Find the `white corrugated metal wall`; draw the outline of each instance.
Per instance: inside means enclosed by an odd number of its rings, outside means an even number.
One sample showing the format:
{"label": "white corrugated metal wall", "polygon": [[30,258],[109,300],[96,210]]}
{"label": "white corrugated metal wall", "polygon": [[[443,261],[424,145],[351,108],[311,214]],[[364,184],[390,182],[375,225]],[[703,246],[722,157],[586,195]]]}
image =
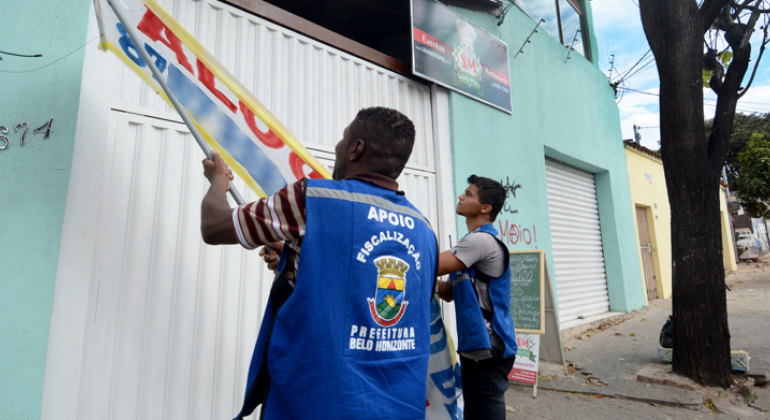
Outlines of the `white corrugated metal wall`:
{"label": "white corrugated metal wall", "polygon": [[594,175],[550,160],[546,160],[547,191],[558,307],[560,324],[576,319],[580,316],[586,317],[601,314],[609,311],[609,301],[598,205]]}
{"label": "white corrugated metal wall", "polygon": [[[116,65],[109,128],[99,200],[95,247],[81,251],[94,253],[93,266],[83,270],[91,279],[77,418],[88,419],[195,419],[230,418],[237,413],[245,386],[248,365],[272,278],[255,253],[236,247],[211,247],[202,243],[199,233],[200,200],[208,186],[199,163],[203,157],[179,117],[148,87],[124,65]],[[168,0],[159,2],[283,122],[325,165],[332,167],[333,149],[343,130],[360,108],[377,104],[401,110],[414,121],[418,132],[414,152],[399,183],[410,199],[438,229],[437,186],[430,88],[216,1]],[[235,183],[249,201],[257,198],[239,180]],[[72,198],[88,192],[70,189]]]}

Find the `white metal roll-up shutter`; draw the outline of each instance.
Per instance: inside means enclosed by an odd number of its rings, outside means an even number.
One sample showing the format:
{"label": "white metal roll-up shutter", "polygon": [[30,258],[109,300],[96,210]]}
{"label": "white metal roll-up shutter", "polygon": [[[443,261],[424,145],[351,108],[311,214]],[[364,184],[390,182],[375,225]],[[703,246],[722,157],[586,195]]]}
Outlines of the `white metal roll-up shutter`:
{"label": "white metal roll-up shutter", "polygon": [[547,190],[556,286],[560,323],[576,319],[580,316],[586,317],[610,311],[598,205],[594,175],[550,160],[546,160]]}
{"label": "white metal roll-up shutter", "polygon": [[[200,201],[208,186],[200,163],[203,156],[179,116],[129,69],[118,62],[115,73],[101,191],[69,190],[70,199],[99,193],[98,217],[93,222],[97,237],[95,247],[81,252],[94,254],[93,267],[83,267],[82,277],[89,276],[91,284],[80,378],[78,419],[228,419],[237,414],[244,392],[249,362],[267,300],[272,277],[256,254],[237,247],[213,247],[203,244],[199,235]],[[214,0],[162,0],[158,2],[194,36],[328,167],[333,166],[334,146],[359,109],[374,105],[396,108],[414,121],[417,135],[413,153],[398,183],[438,231],[437,184],[430,88],[419,83]],[[235,184],[249,201],[257,197],[237,178]]]}

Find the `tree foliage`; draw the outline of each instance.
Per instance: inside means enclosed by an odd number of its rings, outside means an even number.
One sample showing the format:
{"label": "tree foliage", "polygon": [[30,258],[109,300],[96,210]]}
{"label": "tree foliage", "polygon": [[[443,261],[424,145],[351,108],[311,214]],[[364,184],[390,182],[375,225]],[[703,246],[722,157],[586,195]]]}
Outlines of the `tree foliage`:
{"label": "tree foliage", "polygon": [[[748,114],[736,113],[734,122],[732,135],[730,139],[729,146],[725,161],[727,174],[727,181],[731,189],[738,191],[738,186],[736,182],[737,178],[740,174],[740,164],[738,160],[738,155],[744,150],[747,143],[755,133],[763,134],[766,138],[770,138],[770,113],[764,114]],[[706,120],[705,126],[706,128],[706,138],[710,136],[714,119]]]}
{"label": "tree foliage", "polygon": [[770,142],[765,135],[758,133],[753,133],[750,139],[745,145],[737,159],[741,166],[741,174],[737,179],[738,193],[741,205],[751,217],[770,218],[770,209],[766,203],[770,198]]}

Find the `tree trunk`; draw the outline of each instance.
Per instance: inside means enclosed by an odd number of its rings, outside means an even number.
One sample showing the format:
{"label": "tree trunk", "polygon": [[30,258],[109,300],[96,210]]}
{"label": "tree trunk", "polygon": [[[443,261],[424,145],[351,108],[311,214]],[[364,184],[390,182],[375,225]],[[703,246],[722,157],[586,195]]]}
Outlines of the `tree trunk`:
{"label": "tree trunk", "polygon": [[734,55],[718,94],[717,103],[712,129],[709,139],[709,146],[708,151],[713,167],[720,170],[724,165],[732,134],[740,87],[748,69],[751,57],[751,46],[747,45],[742,48],[733,47]]}
{"label": "tree trunk", "polygon": [[731,386],[730,339],[727,317],[719,204],[719,173],[710,160],[704,135],[704,121],[702,84],[704,24],[696,2],[692,0],[640,0],[640,7],[643,26],[651,48],[656,58],[660,80],[660,121],[662,154],[671,211],[674,338],[673,368],[676,373],[686,376],[704,385],[726,387]]}

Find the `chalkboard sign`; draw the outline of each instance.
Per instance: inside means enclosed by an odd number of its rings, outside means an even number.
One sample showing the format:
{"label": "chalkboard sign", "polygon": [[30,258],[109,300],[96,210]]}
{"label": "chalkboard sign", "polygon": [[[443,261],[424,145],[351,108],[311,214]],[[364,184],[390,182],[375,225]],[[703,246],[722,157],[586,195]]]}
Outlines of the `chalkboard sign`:
{"label": "chalkboard sign", "polygon": [[543,334],[545,330],[544,314],[545,310],[544,282],[545,268],[544,270],[545,255],[543,250],[529,250],[525,251],[510,251],[511,287],[511,305],[510,309],[516,332],[539,334]]}

